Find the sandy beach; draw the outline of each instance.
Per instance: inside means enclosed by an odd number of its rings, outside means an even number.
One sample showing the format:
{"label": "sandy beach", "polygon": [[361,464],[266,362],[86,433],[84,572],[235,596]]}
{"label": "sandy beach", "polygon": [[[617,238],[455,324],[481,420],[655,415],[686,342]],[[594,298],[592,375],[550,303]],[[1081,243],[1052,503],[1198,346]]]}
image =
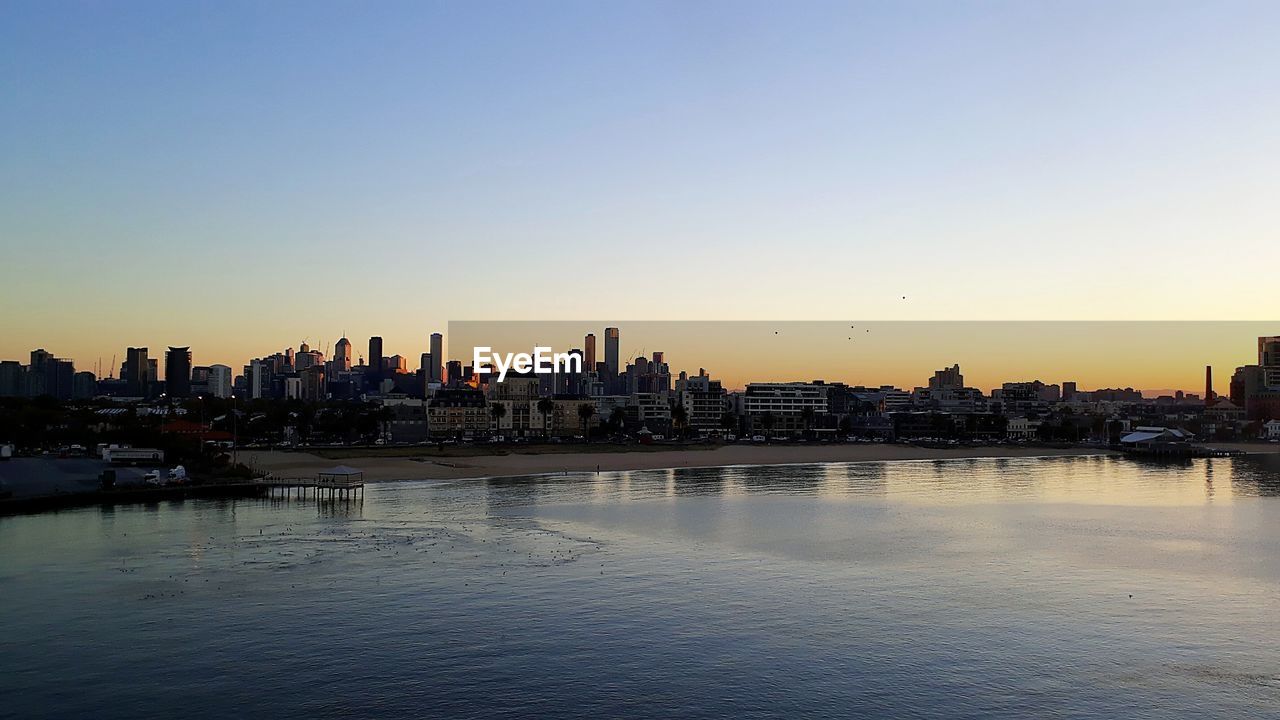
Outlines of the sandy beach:
{"label": "sandy beach", "polygon": [[989,447],[928,448],[893,444],[836,444],[832,445],[734,445],[692,449],[650,450],[626,452],[517,452],[460,456],[380,457],[375,455],[332,459],[302,452],[260,451],[241,451],[240,460],[259,470],[283,477],[309,478],[322,470],[341,464],[363,470],[368,481],[486,478],[565,472],[617,471],[740,465],[770,465],[836,462],[1097,455],[1110,452],[1099,448]]}

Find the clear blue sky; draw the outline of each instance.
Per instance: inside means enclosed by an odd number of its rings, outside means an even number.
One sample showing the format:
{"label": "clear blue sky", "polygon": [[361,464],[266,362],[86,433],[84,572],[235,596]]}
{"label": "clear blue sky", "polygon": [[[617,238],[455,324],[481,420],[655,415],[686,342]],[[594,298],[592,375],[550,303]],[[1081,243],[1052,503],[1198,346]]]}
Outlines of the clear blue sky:
{"label": "clear blue sky", "polygon": [[332,343],[344,329],[359,347],[370,333],[387,337],[387,350],[417,357],[431,331],[462,318],[1180,318],[1259,319],[1276,315],[1274,272],[1280,258],[1280,3],[1152,2],[619,3],[9,2],[0,9],[0,238],[0,300],[5,310],[0,357],[20,357],[37,345],[89,365],[127,345],[192,344],[198,362],[240,362],[302,341]]}

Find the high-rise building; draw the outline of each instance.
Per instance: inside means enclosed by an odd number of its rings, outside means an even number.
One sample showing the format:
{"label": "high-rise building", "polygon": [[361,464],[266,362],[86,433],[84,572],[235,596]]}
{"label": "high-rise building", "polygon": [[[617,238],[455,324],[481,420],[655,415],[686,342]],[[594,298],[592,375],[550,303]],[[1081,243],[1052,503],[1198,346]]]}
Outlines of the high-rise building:
{"label": "high-rise building", "polygon": [[150,381],[148,351],[147,347],[128,347],[126,353],[126,357],[122,371],[122,378],[126,384],[126,391],[130,397],[148,397]]}
{"label": "high-rise building", "polygon": [[432,333],[430,337],[430,363],[428,381],[439,383],[443,380],[442,376],[443,352],[442,346],[443,336],[439,333]]}
{"label": "high-rise building", "polygon": [[456,360],[452,360],[447,362],[447,376],[448,384],[452,386],[460,385],[467,379],[464,375],[463,368],[461,361]]}
{"label": "high-rise building", "polygon": [[349,371],[352,366],[352,353],[350,341],[344,335],[337,343],[335,347],[335,352],[333,360],[333,366],[336,371]]}
{"label": "high-rise building", "polygon": [[207,383],[208,393],[214,397],[223,398],[227,398],[231,397],[232,391],[232,371],[230,367],[224,365],[216,364],[210,366]]}
{"label": "high-rise building", "polygon": [[166,393],[172,397],[184,398],[191,396],[191,379],[192,355],[188,347],[169,347],[165,359],[165,384]]}
{"label": "high-rise building", "polygon": [[1073,381],[1066,381],[1062,383],[1062,394],[1061,399],[1065,402],[1069,402],[1073,400],[1077,393],[1077,382]]}
{"label": "high-rise building", "polygon": [[323,365],[313,365],[308,367],[300,373],[300,395],[302,400],[314,402],[326,399],[325,376]]}
{"label": "high-rise building", "polygon": [[93,372],[85,371],[81,371],[74,374],[72,380],[71,398],[76,399],[88,399],[97,396],[97,379]]}
{"label": "high-rise building", "polygon": [[8,360],[0,362],[0,397],[18,397],[24,394],[24,387],[26,371],[17,360]]}
{"label": "high-rise building", "polygon": [[957,364],[951,367],[941,370],[935,371],[934,376],[928,380],[928,387],[931,389],[962,389],[964,385],[963,375],[961,373],[960,366]]}
{"label": "high-rise building", "polygon": [[1258,364],[1263,370],[1266,387],[1271,388],[1280,388],[1280,336],[1258,337]]}
{"label": "high-rise building", "polygon": [[584,370],[590,371],[594,371],[596,366],[596,336],[592,333],[588,333],[584,339]]}
{"label": "high-rise building", "polygon": [[619,361],[619,329],[615,327],[605,328],[605,361],[607,370],[610,376],[616,376],[620,370]]}
{"label": "high-rise building", "polygon": [[43,377],[43,384],[42,393],[60,400],[70,400],[73,396],[74,367],[71,360],[60,359],[49,357],[43,361],[41,373],[31,373]]}
{"label": "high-rise building", "polygon": [[375,381],[381,380],[383,367],[383,342],[381,336],[372,336],[369,340],[369,355],[366,362],[370,370],[370,373]]}
{"label": "high-rise building", "polygon": [[295,372],[301,372],[306,369],[318,365],[322,366],[324,362],[323,354],[317,350],[310,350],[305,344],[301,347],[308,349],[300,349],[294,356],[293,368]]}

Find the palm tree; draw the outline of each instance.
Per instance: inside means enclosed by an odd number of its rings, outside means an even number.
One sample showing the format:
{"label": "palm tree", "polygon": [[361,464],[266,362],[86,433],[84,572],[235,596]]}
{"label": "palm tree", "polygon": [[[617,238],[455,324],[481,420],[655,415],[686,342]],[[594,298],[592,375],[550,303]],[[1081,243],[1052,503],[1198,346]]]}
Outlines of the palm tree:
{"label": "palm tree", "polygon": [[682,438],[687,427],[689,417],[688,412],[683,404],[677,404],[672,407],[671,413],[673,424],[682,432],[680,434]]}
{"label": "palm tree", "polygon": [[737,429],[739,424],[737,416],[734,413],[725,411],[720,418],[720,424],[728,433],[732,433]]}
{"label": "palm tree", "polygon": [[536,407],[540,414],[542,414],[544,421],[544,435],[550,436],[549,427],[551,414],[555,407],[554,401],[547,397],[543,397],[538,400]]}
{"label": "palm tree", "polygon": [[578,406],[577,413],[584,429],[584,437],[588,443],[590,430],[589,424],[591,419],[595,414],[596,410],[594,404],[588,403],[584,403]]}
{"label": "palm tree", "polygon": [[802,420],[804,425],[805,435],[808,436],[810,432],[812,422],[814,418],[815,414],[813,407],[807,406],[802,409],[801,414]]}
{"label": "palm tree", "polygon": [[620,407],[614,407],[609,416],[609,422],[612,426],[615,432],[621,432],[625,426],[626,413],[624,409]]}
{"label": "palm tree", "polygon": [[490,413],[494,423],[494,434],[498,434],[497,431],[500,427],[501,421],[507,413],[507,409],[504,403],[492,403],[490,406]]}

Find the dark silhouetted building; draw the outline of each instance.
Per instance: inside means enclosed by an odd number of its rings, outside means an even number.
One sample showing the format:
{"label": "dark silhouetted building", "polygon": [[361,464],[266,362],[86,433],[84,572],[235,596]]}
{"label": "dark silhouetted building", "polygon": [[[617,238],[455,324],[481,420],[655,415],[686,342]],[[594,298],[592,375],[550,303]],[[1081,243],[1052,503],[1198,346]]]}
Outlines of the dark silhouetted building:
{"label": "dark silhouetted building", "polygon": [[122,379],[126,382],[126,393],[132,397],[148,397],[150,388],[150,365],[148,357],[148,349],[144,347],[128,347],[126,353],[126,357],[122,370]]}
{"label": "dark silhouetted building", "polygon": [[369,340],[369,354],[366,363],[370,370],[371,375],[376,384],[383,376],[383,339],[379,336],[372,336]]}
{"label": "dark silhouetted building", "polygon": [[185,398],[191,396],[192,355],[188,347],[169,347],[166,353],[165,362],[165,373],[166,393],[172,397]]}

